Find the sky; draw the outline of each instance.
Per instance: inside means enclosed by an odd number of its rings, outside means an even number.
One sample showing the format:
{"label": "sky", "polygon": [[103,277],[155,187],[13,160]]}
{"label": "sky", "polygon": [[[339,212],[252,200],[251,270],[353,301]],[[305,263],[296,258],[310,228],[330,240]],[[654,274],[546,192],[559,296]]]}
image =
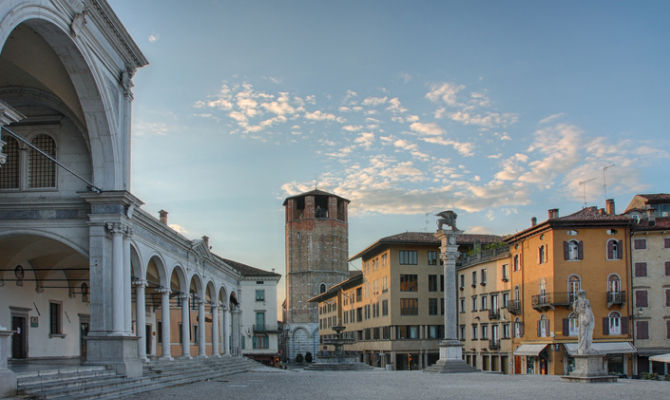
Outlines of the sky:
{"label": "sky", "polygon": [[[452,208],[458,215],[458,226],[468,233],[510,234],[529,227],[531,216],[545,221],[548,209],[558,208],[563,216],[613,197],[620,213],[636,193],[669,192],[670,136],[668,127],[670,76],[670,1],[319,1],[107,0],[151,63],[135,73],[132,127],[132,192],[146,203],[144,209],[157,216],[160,209],[168,210],[170,226],[193,240],[207,234],[215,254],[261,268],[285,274],[284,210],[281,204],[286,197],[317,188],[350,199],[349,254],[353,255],[381,237],[408,231],[435,231],[436,212]],[[279,287],[279,301],[284,297],[283,279]]]}

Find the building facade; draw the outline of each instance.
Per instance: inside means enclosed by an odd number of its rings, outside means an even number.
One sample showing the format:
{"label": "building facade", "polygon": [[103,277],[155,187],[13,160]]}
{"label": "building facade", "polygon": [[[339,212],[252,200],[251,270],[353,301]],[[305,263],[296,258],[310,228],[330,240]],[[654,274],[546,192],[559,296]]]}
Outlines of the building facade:
{"label": "building facade", "polygon": [[240,307],[243,311],[240,322],[241,337],[240,348],[243,355],[268,365],[274,365],[279,358],[279,328],[277,314],[277,286],[281,275],[273,272],[255,268],[238,262],[223,259],[226,262],[242,274],[240,281]]}
{"label": "building facade", "polygon": [[[241,274],[211,253],[207,238],[189,240],[167,226],[167,213],[156,218],[141,210],[142,202],[130,193],[130,173],[132,78],[137,69],[149,63],[105,0],[11,0],[0,3],[0,223],[0,324],[16,331],[12,339],[11,358],[82,358],[91,364],[105,364],[130,377],[142,374],[142,361],[148,357],[204,356],[239,352],[239,310],[237,296]],[[180,320],[181,330],[174,326]]]}
{"label": "building facade", "polygon": [[[361,360],[373,366],[384,367],[391,366],[394,370],[422,369],[439,360],[438,343],[444,336],[444,284],[443,269],[439,256],[440,241],[431,233],[407,232],[380,239],[349,259],[361,258],[362,272],[321,295],[314,297],[312,301],[319,304],[319,321],[322,334],[326,337],[334,335],[333,325],[340,324],[346,327],[345,334],[356,340],[353,344],[345,345],[345,350],[359,353]],[[462,235],[459,239],[459,251],[466,253],[474,248],[475,243],[496,241],[498,237],[485,235]]]}
{"label": "building facade", "polygon": [[627,217],[614,214],[614,201],[608,200],[607,209],[587,208],[565,217],[559,217],[557,209],[549,210],[547,221],[537,224],[533,220],[530,228],[504,239],[510,245],[511,267],[510,280],[511,296],[510,311],[515,310],[512,324],[513,348],[513,373],[518,374],[568,374],[573,368],[572,356],[576,351],[578,321],[571,309],[572,302],[579,291],[585,291],[591,305],[595,319],[593,337],[594,349],[606,355],[606,368],[610,373],[630,375],[632,371],[632,354],[636,351],[632,344],[631,319],[632,306],[626,288],[630,287],[630,251],[627,238],[630,234],[630,223]]}
{"label": "building facade", "polygon": [[294,360],[299,353],[305,356],[308,352],[315,356],[318,350],[319,337],[317,304],[308,302],[310,298],[324,292],[330,287],[348,278],[347,256],[348,252],[348,200],[332,194],[318,190],[314,190],[284,200],[286,222],[285,235],[286,251],[286,298],[285,307],[286,317],[284,327],[287,331],[286,336],[286,352],[288,360]]}
{"label": "building facade", "polygon": [[458,337],[463,343],[463,352],[466,363],[480,370],[506,373],[512,373],[512,342],[511,337],[514,314],[510,313],[511,290],[510,275],[511,259],[507,245],[497,245],[488,249],[482,250],[473,256],[463,259],[457,269],[458,305]]}
{"label": "building facade", "polygon": [[650,356],[670,352],[670,194],[642,194],[634,196],[624,213],[632,219],[632,234],[630,239],[631,255],[632,297],[634,301],[634,320],[633,329],[635,345],[638,351],[633,374],[655,373],[659,375],[669,375],[667,363],[649,361]]}

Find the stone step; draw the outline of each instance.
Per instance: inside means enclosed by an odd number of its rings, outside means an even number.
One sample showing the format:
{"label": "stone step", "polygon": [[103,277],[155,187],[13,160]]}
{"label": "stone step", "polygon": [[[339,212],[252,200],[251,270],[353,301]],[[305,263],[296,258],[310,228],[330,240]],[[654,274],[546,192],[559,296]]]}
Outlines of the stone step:
{"label": "stone step", "polygon": [[66,379],[58,380],[54,379],[46,382],[37,382],[33,381],[24,383],[17,385],[17,389],[19,393],[26,393],[36,391],[44,392],[55,389],[63,390],[80,387],[88,382],[104,382],[106,381],[121,378],[114,371],[110,371],[102,375],[91,375],[82,377],[80,376],[69,376],[64,378]]}

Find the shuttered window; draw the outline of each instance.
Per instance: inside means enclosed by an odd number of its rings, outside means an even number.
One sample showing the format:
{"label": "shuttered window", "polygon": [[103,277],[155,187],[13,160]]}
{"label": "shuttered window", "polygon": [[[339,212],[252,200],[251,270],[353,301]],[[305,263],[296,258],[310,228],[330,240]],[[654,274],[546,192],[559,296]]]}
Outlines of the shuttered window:
{"label": "shuttered window", "polygon": [[645,262],[637,262],[639,263],[635,263],[635,277],[646,277],[647,275],[647,263]]}
{"label": "shuttered window", "polygon": [[670,261],[666,261],[665,264],[665,276],[670,276]]}
{"label": "shuttered window", "polygon": [[670,248],[670,238],[664,238],[664,248]]}
{"label": "shuttered window", "polygon": [[649,338],[648,327],[648,321],[636,321],[636,338],[639,339],[647,339]]}
{"label": "shuttered window", "polygon": [[636,307],[648,307],[647,295],[647,291],[645,290],[637,290],[635,293],[635,299]]}
{"label": "shuttered window", "polygon": [[646,249],[646,239],[635,239],[634,242],[634,248],[637,249]]}

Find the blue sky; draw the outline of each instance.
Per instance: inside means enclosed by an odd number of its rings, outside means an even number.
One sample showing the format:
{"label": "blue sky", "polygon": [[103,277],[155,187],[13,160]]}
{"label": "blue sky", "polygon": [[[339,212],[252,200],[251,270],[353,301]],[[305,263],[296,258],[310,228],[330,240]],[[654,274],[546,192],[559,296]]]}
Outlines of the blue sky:
{"label": "blue sky", "polygon": [[584,204],[604,206],[603,169],[606,165],[607,192],[621,212],[636,192],[669,192],[667,173],[670,162],[668,122],[670,75],[670,2],[428,1],[244,1],[108,0],[151,63],[135,75],[133,115],[133,192],[146,202],[145,209],[153,213],[165,208],[174,227],[193,239],[207,233],[216,253],[251,265],[284,273],[284,218],[281,203],[285,197],[317,187],[350,199],[350,255],[381,237],[405,231],[435,230],[435,212],[453,208],[459,215],[459,226],[469,232],[505,234],[527,228],[533,215],[544,221],[548,208],[560,208],[562,215],[579,210]]}

